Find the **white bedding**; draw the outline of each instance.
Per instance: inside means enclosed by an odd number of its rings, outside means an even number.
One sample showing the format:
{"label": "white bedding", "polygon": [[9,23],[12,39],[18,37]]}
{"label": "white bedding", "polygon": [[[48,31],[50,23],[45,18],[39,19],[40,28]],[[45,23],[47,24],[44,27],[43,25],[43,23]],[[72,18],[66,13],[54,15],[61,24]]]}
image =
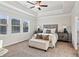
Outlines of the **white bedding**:
{"label": "white bedding", "polygon": [[58,39],[58,37],[57,33],[50,34],[44,33],[41,34],[44,35],[49,35],[49,38],[50,42],[49,47],[55,47],[56,43]]}
{"label": "white bedding", "polygon": [[58,39],[58,36],[55,32],[54,34],[50,34],[49,37],[49,38],[51,42],[49,46],[51,47],[55,47],[56,43]]}
{"label": "white bedding", "polygon": [[[50,34],[44,33],[39,33],[39,35],[49,35],[49,38],[50,42],[49,47],[55,47],[56,43],[58,39],[58,37],[57,33]],[[31,38],[35,38],[36,37],[36,33],[35,35]]]}

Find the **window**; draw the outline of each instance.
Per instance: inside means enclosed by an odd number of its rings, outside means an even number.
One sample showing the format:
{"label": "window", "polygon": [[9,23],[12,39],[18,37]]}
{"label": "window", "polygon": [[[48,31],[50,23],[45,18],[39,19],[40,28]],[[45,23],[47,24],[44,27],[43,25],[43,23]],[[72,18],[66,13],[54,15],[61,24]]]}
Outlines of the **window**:
{"label": "window", "polygon": [[28,32],[28,23],[29,22],[25,21],[23,23],[23,32]]}
{"label": "window", "polygon": [[12,33],[16,33],[20,32],[20,20],[14,19],[11,20],[12,26]]}
{"label": "window", "polygon": [[0,21],[0,34],[6,34],[7,30],[7,19],[3,18],[0,17],[1,18]]}

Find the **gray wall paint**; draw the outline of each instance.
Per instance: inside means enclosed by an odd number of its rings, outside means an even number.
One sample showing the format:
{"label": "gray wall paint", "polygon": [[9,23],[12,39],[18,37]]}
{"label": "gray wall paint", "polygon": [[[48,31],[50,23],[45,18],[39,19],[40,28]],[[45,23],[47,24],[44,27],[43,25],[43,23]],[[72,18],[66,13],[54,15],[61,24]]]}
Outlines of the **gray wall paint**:
{"label": "gray wall paint", "polygon": [[[0,5],[0,15],[5,15],[10,17],[9,19],[8,17],[8,21],[7,34],[5,35],[0,35],[0,39],[4,41],[3,43],[5,43],[2,45],[6,46],[19,42],[26,40],[30,38],[31,38],[31,36],[35,30],[36,28],[36,17],[33,17],[22,13],[15,10],[2,5]],[[22,30],[22,23],[21,26],[21,33],[13,33],[12,35],[11,30],[11,17],[14,17],[20,19],[21,21],[21,22],[26,19],[30,21],[30,26],[29,24],[30,28],[30,32],[26,33],[23,33]]]}
{"label": "gray wall paint", "polygon": [[77,37],[78,39],[77,34],[77,21],[79,17],[79,2],[77,0],[77,3],[76,1],[73,9],[72,12],[72,43],[75,49],[77,49],[77,41],[78,43]]}
{"label": "gray wall paint", "polygon": [[37,26],[40,26],[42,29],[43,24],[58,24],[58,31],[63,31],[63,26],[66,25],[68,29],[69,33],[71,30],[71,15],[69,14],[63,14],[61,15],[53,15],[49,16],[39,17],[37,21]]}

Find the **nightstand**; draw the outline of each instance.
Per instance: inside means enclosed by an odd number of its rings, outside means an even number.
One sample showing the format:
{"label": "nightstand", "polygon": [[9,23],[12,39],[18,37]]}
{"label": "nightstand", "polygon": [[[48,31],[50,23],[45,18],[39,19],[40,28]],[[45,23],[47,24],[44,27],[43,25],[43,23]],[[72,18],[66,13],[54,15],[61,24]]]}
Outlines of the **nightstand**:
{"label": "nightstand", "polygon": [[68,41],[69,43],[69,34],[67,33],[62,32],[58,32],[58,40],[61,41]]}

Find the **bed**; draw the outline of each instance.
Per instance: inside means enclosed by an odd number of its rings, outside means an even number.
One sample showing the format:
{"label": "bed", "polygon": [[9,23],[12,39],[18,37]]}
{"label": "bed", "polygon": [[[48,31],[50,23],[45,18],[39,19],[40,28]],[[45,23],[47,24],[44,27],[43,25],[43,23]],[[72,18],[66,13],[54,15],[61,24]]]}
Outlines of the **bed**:
{"label": "bed", "polygon": [[49,35],[50,43],[49,42],[49,47],[55,47],[56,43],[58,39],[58,24],[45,24],[44,26],[43,24],[43,29],[52,29],[56,28],[55,33],[41,33],[44,35]]}
{"label": "bed", "polygon": [[44,36],[48,35],[49,36],[49,40],[44,40],[36,38],[37,34],[34,34],[32,38],[32,39],[29,40],[29,46],[37,48],[42,49],[46,51],[48,51],[46,50],[50,47],[54,48],[52,47],[55,47],[56,43],[58,39],[58,34],[57,36],[58,29],[58,25],[56,24],[45,24],[47,25],[43,25],[43,30],[46,29],[44,30],[48,29],[46,30],[50,29],[50,30],[55,28],[56,29],[54,33],[47,33],[43,31],[43,33],[37,33],[40,35]]}

